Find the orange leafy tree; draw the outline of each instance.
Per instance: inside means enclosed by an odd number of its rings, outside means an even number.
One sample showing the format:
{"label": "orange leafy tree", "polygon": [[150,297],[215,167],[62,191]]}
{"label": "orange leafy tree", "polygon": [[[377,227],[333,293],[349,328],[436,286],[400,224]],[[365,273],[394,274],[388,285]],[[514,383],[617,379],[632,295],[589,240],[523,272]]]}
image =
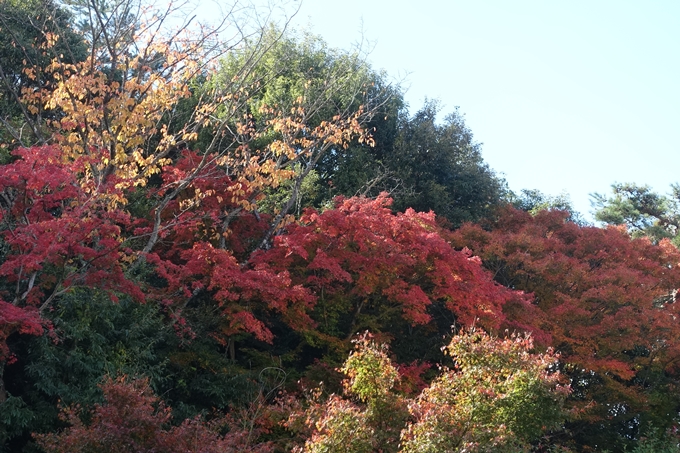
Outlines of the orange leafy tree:
{"label": "orange leafy tree", "polygon": [[486,229],[469,223],[453,233],[451,239],[454,247],[468,247],[481,257],[487,269],[494,273],[496,280],[508,287],[533,294],[534,311],[506,311],[506,316],[522,324],[531,325],[549,335],[549,343],[561,353],[564,370],[571,376],[574,390],[573,399],[591,407],[571,428],[577,442],[588,443],[591,447],[633,438],[641,426],[650,421],[666,426],[673,420],[678,401],[667,396],[676,394],[680,351],[677,322],[679,313],[674,294],[680,283],[680,253],[668,240],[654,246],[648,239],[631,239],[624,229],[611,227],[604,228],[584,227],[566,221],[566,213],[558,211],[542,211],[535,216],[508,208]]}

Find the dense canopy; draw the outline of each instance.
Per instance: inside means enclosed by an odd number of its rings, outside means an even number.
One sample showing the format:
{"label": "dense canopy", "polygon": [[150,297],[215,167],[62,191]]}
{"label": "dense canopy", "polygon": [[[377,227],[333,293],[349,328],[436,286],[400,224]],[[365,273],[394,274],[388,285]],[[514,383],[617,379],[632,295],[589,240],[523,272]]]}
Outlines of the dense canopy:
{"label": "dense canopy", "polygon": [[680,406],[680,331],[676,296],[680,283],[680,253],[677,248],[677,194],[662,196],[636,184],[616,185],[612,196],[595,195],[601,227],[589,225],[571,209],[566,196],[552,197],[530,190],[516,196],[483,160],[482,149],[457,109],[439,122],[440,105],[431,101],[411,114],[398,85],[370,66],[361,53],[329,49],[321,39],[261,21],[258,9],[232,9],[218,28],[191,28],[174,5],[161,10],[137,1],[5,1],[0,9],[0,452],[335,452],[644,451],[677,451],[676,425]]}

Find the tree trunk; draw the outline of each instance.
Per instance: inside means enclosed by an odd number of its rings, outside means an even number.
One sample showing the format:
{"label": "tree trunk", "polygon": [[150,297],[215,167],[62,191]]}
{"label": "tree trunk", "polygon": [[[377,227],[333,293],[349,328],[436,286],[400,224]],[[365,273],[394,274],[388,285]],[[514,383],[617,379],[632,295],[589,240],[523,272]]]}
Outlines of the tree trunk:
{"label": "tree trunk", "polygon": [[3,376],[4,372],[4,363],[0,363],[0,405],[1,405],[6,401],[7,397],[7,393],[5,388]]}

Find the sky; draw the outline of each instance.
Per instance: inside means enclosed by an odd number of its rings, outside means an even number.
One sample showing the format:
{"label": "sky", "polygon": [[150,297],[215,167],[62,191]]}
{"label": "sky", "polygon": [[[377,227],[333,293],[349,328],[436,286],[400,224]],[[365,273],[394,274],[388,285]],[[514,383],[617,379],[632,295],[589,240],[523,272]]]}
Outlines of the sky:
{"label": "sky", "polygon": [[458,106],[482,149],[483,157],[491,168],[505,178],[512,190],[537,189],[552,196],[567,192],[575,209],[586,215],[591,211],[589,193],[608,193],[613,182],[632,182],[651,185],[658,192],[667,193],[671,184],[680,181],[680,5],[679,1],[573,0],[342,0],[303,0],[292,26],[318,34],[332,47],[350,50],[360,42],[375,70],[383,70],[404,88],[411,113],[415,113],[427,98],[440,100],[444,114]]}

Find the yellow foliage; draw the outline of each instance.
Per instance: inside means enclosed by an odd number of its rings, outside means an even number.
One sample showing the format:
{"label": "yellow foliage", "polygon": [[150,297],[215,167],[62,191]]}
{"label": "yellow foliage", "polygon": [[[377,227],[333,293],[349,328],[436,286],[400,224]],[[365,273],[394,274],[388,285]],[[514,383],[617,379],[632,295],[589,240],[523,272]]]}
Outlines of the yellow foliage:
{"label": "yellow foliage", "polygon": [[[210,129],[215,139],[203,152],[202,161],[196,162],[197,170],[212,163],[221,166],[234,183],[219,199],[228,199],[239,208],[253,211],[266,188],[276,188],[297,177],[294,166],[311,167],[325,151],[333,147],[346,148],[355,137],[362,143],[372,144],[372,137],[361,127],[366,113],[362,110],[311,126],[307,109],[310,99],[300,95],[292,107],[283,108],[261,104],[257,106],[258,122],[244,108],[249,99],[260,87],[258,79],[248,83],[247,71],[232,78],[233,85],[222,91],[206,93],[189,114],[187,123],[170,129],[164,122],[164,117],[176,109],[180,101],[191,96],[190,86],[199,72],[209,80],[214,70],[210,65],[211,58],[199,43],[206,43],[205,36],[194,37],[180,33],[164,39],[160,35],[152,17],[148,24],[141,23],[129,40],[121,40],[100,51],[92,51],[84,62],[68,64],[56,57],[46,70],[53,82],[42,90],[22,92],[28,111],[36,114],[44,110],[55,113],[59,119],[48,123],[54,130],[51,140],[61,146],[64,161],[83,161],[82,185],[96,184],[109,175],[115,175],[117,189],[145,186],[150,176],[160,173],[165,166],[171,165],[174,151],[198,139],[202,128]],[[182,202],[182,209],[196,209],[205,195],[193,187],[195,196]],[[200,171],[188,171],[184,185],[177,183],[175,187],[187,187]],[[112,206],[127,203],[123,197],[106,200]],[[214,144],[225,137],[232,142],[219,149]],[[57,36],[47,36],[47,45],[53,45]],[[281,224],[292,221],[291,216],[282,216]],[[30,68],[24,74],[30,78],[36,77]],[[266,143],[257,149],[253,143]]]}
{"label": "yellow foliage", "polygon": [[[94,52],[85,61],[75,64],[67,64],[55,58],[47,69],[54,81],[53,85],[40,91],[22,93],[30,112],[36,113],[42,109],[59,112],[61,120],[52,124],[58,129],[52,138],[63,148],[65,159],[76,159],[80,156],[97,157],[92,155],[97,152],[102,158],[92,166],[93,173],[100,172],[110,165],[115,165],[115,173],[123,181],[120,185],[143,185],[148,176],[158,172],[167,161],[160,157],[176,144],[176,138],[165,128],[158,129],[162,116],[176,105],[178,101],[191,95],[188,84],[194,76],[200,61],[188,53],[191,45],[175,46],[140,35],[135,37],[136,42],[149,42],[148,47],[142,48],[136,56],[131,57],[124,54],[107,69]],[[161,69],[152,69],[145,61],[162,57],[164,61]],[[144,145],[155,135],[160,135],[157,145],[150,150]],[[181,132],[180,136],[185,140],[196,139],[196,133]],[[28,78],[35,77],[30,68],[25,71]],[[108,156],[93,150],[108,150]],[[106,74],[121,74],[117,78]]]}

